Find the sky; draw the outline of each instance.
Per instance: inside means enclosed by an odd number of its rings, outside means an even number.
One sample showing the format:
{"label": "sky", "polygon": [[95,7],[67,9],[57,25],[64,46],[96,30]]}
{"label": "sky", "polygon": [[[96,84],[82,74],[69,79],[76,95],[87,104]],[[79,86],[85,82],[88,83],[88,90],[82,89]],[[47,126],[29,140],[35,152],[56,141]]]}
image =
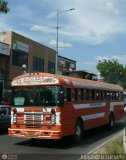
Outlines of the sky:
{"label": "sky", "polygon": [[[126,0],[63,0],[8,0],[10,11],[8,14],[0,14],[0,32],[7,31],[13,31],[38,42],[51,48],[56,49],[56,34],[57,18],[56,14],[58,8],[59,12],[59,41],[59,47],[58,54],[65,57],[76,61],[77,70],[86,70],[93,73],[98,74],[97,67],[98,61],[105,59],[109,60],[116,59],[120,64],[126,65],[126,4]],[[70,11],[66,11],[70,9],[72,8],[76,8]],[[61,12],[65,10],[66,12]]]}

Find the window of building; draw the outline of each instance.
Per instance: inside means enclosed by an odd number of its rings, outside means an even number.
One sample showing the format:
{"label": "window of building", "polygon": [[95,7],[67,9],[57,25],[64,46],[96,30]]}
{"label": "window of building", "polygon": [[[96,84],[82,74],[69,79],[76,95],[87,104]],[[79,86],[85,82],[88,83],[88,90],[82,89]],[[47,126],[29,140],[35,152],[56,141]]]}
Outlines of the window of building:
{"label": "window of building", "polygon": [[40,71],[44,72],[42,71],[44,71],[44,60],[36,57],[33,57],[33,70]]}
{"label": "window of building", "polygon": [[75,69],[75,64],[73,63],[71,63],[71,68],[74,69]]}
{"label": "window of building", "polygon": [[55,73],[55,63],[54,62],[50,62],[49,60],[48,65],[48,72],[51,73]]}
{"label": "window of building", "polygon": [[13,50],[12,57],[12,65],[21,66],[24,64],[28,65],[28,53],[27,53],[23,51]]}
{"label": "window of building", "polygon": [[58,65],[59,69],[64,69],[65,67],[65,61],[63,60],[59,60],[59,61]]}

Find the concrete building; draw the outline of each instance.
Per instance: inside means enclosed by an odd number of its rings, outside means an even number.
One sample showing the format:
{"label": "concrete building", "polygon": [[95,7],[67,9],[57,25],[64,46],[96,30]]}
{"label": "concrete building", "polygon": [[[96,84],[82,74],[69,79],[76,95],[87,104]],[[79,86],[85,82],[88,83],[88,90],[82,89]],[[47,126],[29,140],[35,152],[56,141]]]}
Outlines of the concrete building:
{"label": "concrete building", "polygon": [[76,61],[70,59],[60,56],[58,56],[58,70],[59,74],[62,74],[62,76],[64,72],[71,71],[75,71],[76,69]]}
{"label": "concrete building", "polygon": [[2,99],[2,93],[4,89],[5,83],[7,86],[6,82],[8,81],[8,76],[7,78],[8,74],[8,72],[7,68],[9,67],[8,63],[9,65],[9,60],[10,50],[10,46],[8,44],[2,43],[0,41],[0,99]]}
{"label": "concrete building", "polygon": [[69,70],[68,72],[68,70],[61,73],[66,76],[81,78],[84,79],[97,80],[97,75],[93,73],[91,73],[85,70]]}
{"label": "concrete building", "polygon": [[[29,72],[44,72],[55,73],[55,71],[56,51],[35,41],[23,36],[18,34],[14,32],[0,32],[0,94],[1,96],[3,92],[9,92],[10,88],[10,83],[13,78],[23,73],[23,70],[22,65],[24,64],[27,66],[26,71]],[[64,57],[59,56],[58,59],[59,63],[63,62],[64,64],[68,64],[69,62],[69,68],[68,65],[62,65],[68,69],[69,69],[72,65],[74,70],[76,67],[76,61],[71,60]],[[60,74],[62,73],[60,69]]]}

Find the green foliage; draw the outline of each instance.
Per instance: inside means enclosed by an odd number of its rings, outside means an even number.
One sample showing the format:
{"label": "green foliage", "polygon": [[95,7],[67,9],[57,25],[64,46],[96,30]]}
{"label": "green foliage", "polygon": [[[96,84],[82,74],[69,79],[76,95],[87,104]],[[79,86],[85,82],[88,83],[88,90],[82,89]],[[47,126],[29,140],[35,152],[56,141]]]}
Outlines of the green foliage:
{"label": "green foliage", "polygon": [[90,74],[86,74],[85,76],[85,80],[86,79],[92,80],[92,75]]}
{"label": "green foliage", "polygon": [[108,144],[106,145],[105,149],[107,154],[117,155],[118,154],[124,154],[123,144],[123,140],[122,137],[118,137],[118,139],[114,140],[113,140]]}
{"label": "green foliage", "polygon": [[0,0],[0,13],[3,13],[7,14],[9,12],[8,3],[6,0]]}
{"label": "green foliage", "polygon": [[110,83],[119,84],[125,88],[126,88],[126,67],[125,67],[121,64],[119,64],[117,60],[106,60],[104,59],[103,61],[99,61],[97,65],[97,68],[100,73],[100,75],[104,80],[105,81]]}
{"label": "green foliage", "polygon": [[[123,144],[123,140],[122,136],[119,136],[115,138],[110,141],[100,148],[97,152],[97,154],[103,155],[101,154],[110,155],[117,155],[122,154],[123,156],[124,152]],[[121,159],[120,157],[119,159]]]}

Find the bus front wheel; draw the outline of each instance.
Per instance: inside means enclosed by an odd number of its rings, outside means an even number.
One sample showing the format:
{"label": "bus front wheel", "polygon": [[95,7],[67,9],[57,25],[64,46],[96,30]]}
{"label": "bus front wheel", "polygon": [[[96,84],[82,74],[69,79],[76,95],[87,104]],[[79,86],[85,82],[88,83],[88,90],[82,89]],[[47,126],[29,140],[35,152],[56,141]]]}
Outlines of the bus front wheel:
{"label": "bus front wheel", "polygon": [[81,141],[83,137],[83,125],[81,121],[82,120],[77,120],[75,127],[75,132],[72,138],[75,143],[77,143]]}

